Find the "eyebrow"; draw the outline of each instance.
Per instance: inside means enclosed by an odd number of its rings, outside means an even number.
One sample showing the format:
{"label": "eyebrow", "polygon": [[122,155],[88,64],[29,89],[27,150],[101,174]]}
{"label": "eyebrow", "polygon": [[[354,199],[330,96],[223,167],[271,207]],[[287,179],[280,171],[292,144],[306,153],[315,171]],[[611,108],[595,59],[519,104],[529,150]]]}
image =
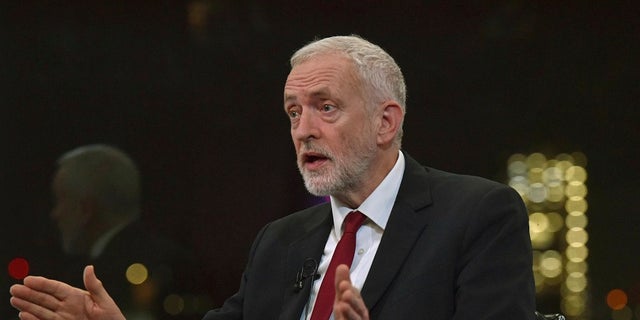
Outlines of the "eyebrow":
{"label": "eyebrow", "polygon": [[[320,98],[324,98],[329,95],[330,95],[330,90],[326,87],[322,87],[316,90],[315,90],[310,94],[311,98],[316,98],[314,99]],[[285,94],[285,98],[284,101],[287,102],[293,101],[297,100],[297,96],[292,94]]]}

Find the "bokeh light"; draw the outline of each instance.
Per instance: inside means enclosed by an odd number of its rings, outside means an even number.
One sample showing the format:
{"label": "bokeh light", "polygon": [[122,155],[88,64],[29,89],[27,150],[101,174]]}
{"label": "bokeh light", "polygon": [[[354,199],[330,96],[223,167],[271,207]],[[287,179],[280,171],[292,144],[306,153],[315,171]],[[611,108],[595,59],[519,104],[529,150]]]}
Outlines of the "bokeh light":
{"label": "bokeh light", "polygon": [[574,262],[581,262],[585,260],[588,256],[588,250],[586,246],[582,245],[575,245],[574,243],[574,245],[567,247],[565,253],[567,257],[568,260]]}
{"label": "bokeh light", "polygon": [[584,291],[587,285],[587,280],[584,274],[577,272],[573,272],[575,273],[570,273],[567,277],[565,281],[566,288],[570,291],[575,293]]}
{"label": "bokeh light", "polygon": [[585,197],[587,193],[587,189],[585,185],[581,182],[575,181],[571,181],[571,183],[570,181],[566,187],[565,192],[565,193],[568,198],[583,198]]}
{"label": "bokeh light", "polygon": [[584,297],[577,295],[570,295],[563,298],[561,304],[561,310],[564,315],[570,317],[576,317],[582,315],[585,311],[586,305]]}
{"label": "bokeh light", "polygon": [[544,252],[541,257],[540,264],[540,272],[546,277],[550,278],[554,278],[558,276],[562,273],[562,257],[559,252],[553,250],[549,250]]}
{"label": "bokeh light", "polygon": [[624,308],[627,304],[628,300],[627,294],[623,290],[619,289],[614,289],[608,292],[606,299],[607,305],[613,310],[620,310]]}
{"label": "bokeh light", "polygon": [[565,266],[566,272],[570,274],[573,273],[577,273],[586,274],[588,270],[588,266],[586,262],[585,261],[577,262],[567,261]]}
{"label": "bokeh light", "polygon": [[587,243],[588,239],[588,233],[582,228],[575,227],[566,232],[566,239],[567,243],[571,246],[581,246]]}
{"label": "bokeh light", "polygon": [[549,220],[545,214],[540,212],[535,212],[529,215],[529,222],[530,232],[533,233],[540,233],[548,230],[549,226]]}
{"label": "bokeh light", "polygon": [[565,177],[566,180],[572,182],[580,182],[584,183],[587,179],[587,174],[586,170],[582,167],[578,166],[571,166],[566,170]]}
{"label": "bokeh light", "polygon": [[24,279],[29,273],[29,262],[24,258],[20,257],[16,257],[9,262],[8,267],[8,272],[11,277],[17,280]]}
{"label": "bokeh light", "polygon": [[611,315],[612,320],[631,320],[633,316],[633,312],[632,311],[628,306],[624,306],[623,308],[616,310],[612,310]]}
{"label": "bokeh light", "polygon": [[582,228],[584,229],[587,225],[588,221],[587,217],[583,212],[577,211],[572,211],[574,212],[569,212],[565,220],[565,225],[566,223],[567,228]]}
{"label": "bokeh light", "polygon": [[180,296],[176,294],[170,294],[164,299],[163,304],[164,310],[169,314],[174,316],[180,314],[184,309],[185,303],[184,299]]}
{"label": "bokeh light", "polygon": [[572,198],[568,199],[565,205],[565,208],[567,212],[572,212],[576,211],[581,212],[586,212],[588,207],[586,200],[582,198]]}
{"label": "bokeh light", "polygon": [[147,280],[148,276],[148,271],[146,267],[142,264],[140,263],[134,263],[127,268],[126,273],[126,277],[129,282],[133,284],[137,285],[141,284]]}
{"label": "bokeh light", "polygon": [[529,155],[518,153],[511,155],[507,162],[508,184],[517,191],[522,198],[529,212],[529,229],[533,252],[533,273],[537,297],[560,294],[559,308],[569,320],[587,320],[590,314],[589,297],[588,257],[589,253],[588,243],[589,235],[587,231],[588,219],[586,212],[588,208],[586,197],[588,193],[587,185],[586,156],[580,152],[562,153],[554,157],[549,157],[541,153],[533,153]]}

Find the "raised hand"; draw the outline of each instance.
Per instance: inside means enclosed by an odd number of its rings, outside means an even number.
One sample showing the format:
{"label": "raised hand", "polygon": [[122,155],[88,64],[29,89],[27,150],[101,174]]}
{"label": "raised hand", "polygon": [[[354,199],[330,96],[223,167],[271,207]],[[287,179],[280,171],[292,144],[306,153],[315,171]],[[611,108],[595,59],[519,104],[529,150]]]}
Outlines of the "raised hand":
{"label": "raised hand", "polygon": [[336,291],[333,311],[335,320],[368,320],[369,318],[368,310],[360,294],[358,289],[353,286],[350,277],[349,268],[345,265],[339,265],[336,270],[335,281],[335,285]]}
{"label": "raised hand", "polygon": [[83,277],[86,290],[79,289],[62,282],[42,277],[32,276],[26,277],[22,285],[18,284],[14,285],[10,288],[11,297],[10,301],[13,306],[20,311],[19,316],[21,320],[70,320],[74,319],[85,320],[125,320],[124,316],[104,288],[101,281],[96,277],[93,266],[86,266]]}

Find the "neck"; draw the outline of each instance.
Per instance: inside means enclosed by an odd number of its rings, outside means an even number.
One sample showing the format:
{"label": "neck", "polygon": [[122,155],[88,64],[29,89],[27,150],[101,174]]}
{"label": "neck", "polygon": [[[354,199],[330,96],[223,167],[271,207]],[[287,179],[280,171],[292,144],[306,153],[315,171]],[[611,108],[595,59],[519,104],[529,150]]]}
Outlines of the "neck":
{"label": "neck", "polygon": [[383,151],[382,155],[378,157],[376,161],[372,162],[371,166],[365,175],[361,179],[359,184],[350,189],[340,193],[331,195],[348,207],[354,209],[358,208],[371,194],[376,189],[393,168],[398,158],[399,149],[393,148],[390,150]]}

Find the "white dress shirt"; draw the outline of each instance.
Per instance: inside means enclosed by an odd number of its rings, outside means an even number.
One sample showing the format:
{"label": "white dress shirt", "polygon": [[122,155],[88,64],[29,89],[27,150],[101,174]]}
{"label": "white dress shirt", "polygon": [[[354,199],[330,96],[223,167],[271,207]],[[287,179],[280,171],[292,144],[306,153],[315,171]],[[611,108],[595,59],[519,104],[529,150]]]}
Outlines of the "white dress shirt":
{"label": "white dress shirt", "polygon": [[[368,217],[356,234],[356,244],[355,255],[350,270],[351,281],[358,290],[362,289],[376,253],[398,192],[404,172],[405,162],[403,154],[399,151],[399,156],[393,168],[365,201],[357,208],[348,208],[333,197],[330,198],[334,225],[329,235],[317,270],[321,277],[315,281],[310,294],[309,300],[303,311],[301,320],[310,319],[317,295],[336,246],[342,235],[343,222],[348,213],[356,209]],[[333,320],[333,314],[330,319]]]}

